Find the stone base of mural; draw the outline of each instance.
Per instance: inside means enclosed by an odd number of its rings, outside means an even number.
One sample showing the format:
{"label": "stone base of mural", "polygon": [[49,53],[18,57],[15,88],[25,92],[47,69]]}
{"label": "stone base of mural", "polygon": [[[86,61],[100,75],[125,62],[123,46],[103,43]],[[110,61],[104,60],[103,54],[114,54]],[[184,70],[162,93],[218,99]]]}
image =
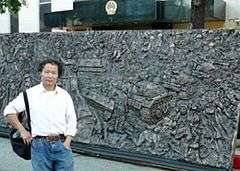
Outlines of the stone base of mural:
{"label": "stone base of mural", "polygon": [[[240,100],[240,32],[236,30],[213,31],[209,30],[176,30],[172,31],[118,31],[66,33],[10,34],[0,34],[0,108],[2,113],[4,106],[23,89],[39,83],[39,75],[37,71],[37,65],[40,61],[49,57],[57,59],[64,63],[65,69],[64,75],[59,84],[67,89],[72,96],[75,104],[78,120],[78,131],[74,140],[81,145],[98,146],[95,150],[107,148],[112,151],[123,152],[121,158],[124,159],[125,151],[136,156],[150,156],[145,158],[146,163],[149,159],[158,158],[167,161],[171,161],[188,163],[194,168],[198,169],[198,166],[228,170],[231,170],[231,157],[234,149],[232,145],[237,131],[238,115],[237,107]],[[0,119],[1,125],[5,125],[2,115]]]}

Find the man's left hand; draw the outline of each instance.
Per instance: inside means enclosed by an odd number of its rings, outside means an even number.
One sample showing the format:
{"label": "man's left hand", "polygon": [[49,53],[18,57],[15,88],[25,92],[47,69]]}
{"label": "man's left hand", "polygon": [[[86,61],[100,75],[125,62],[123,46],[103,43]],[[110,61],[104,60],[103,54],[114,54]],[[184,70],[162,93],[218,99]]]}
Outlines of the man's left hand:
{"label": "man's left hand", "polygon": [[66,136],[66,138],[64,142],[64,147],[68,149],[71,149],[70,144],[71,146],[71,141],[72,137],[70,136]]}

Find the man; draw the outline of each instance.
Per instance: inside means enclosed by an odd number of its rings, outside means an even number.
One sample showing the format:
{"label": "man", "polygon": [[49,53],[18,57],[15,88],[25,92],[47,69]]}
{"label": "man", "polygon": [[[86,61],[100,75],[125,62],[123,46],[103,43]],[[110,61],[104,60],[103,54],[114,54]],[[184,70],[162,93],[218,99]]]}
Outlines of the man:
{"label": "man", "polygon": [[76,116],[72,99],[68,92],[57,86],[57,82],[62,73],[62,64],[55,60],[49,59],[42,62],[39,66],[39,71],[41,75],[41,83],[31,88],[26,90],[28,96],[31,120],[31,125],[32,129],[31,133],[27,131],[19,121],[17,115],[19,113],[25,110],[25,104],[22,92],[12,101],[7,105],[4,111],[7,121],[19,131],[24,142],[29,144],[32,140],[31,151],[33,171],[70,171],[74,170],[72,155],[72,152],[70,146],[71,141],[76,132]]}

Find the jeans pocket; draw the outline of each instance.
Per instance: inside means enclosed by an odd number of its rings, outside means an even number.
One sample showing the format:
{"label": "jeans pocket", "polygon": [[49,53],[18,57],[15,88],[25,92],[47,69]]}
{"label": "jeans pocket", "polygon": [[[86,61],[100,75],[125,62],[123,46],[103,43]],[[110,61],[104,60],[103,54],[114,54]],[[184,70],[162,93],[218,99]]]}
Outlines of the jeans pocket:
{"label": "jeans pocket", "polygon": [[64,149],[69,151],[72,152],[72,151],[71,147],[67,148],[63,145]]}
{"label": "jeans pocket", "polygon": [[31,143],[31,147],[33,148],[37,148],[36,141],[34,138]]}
{"label": "jeans pocket", "polygon": [[38,152],[44,151],[44,145],[42,140],[40,139],[33,139],[31,145],[31,149],[34,151],[40,151]]}
{"label": "jeans pocket", "polygon": [[63,149],[64,149],[68,151],[72,151],[71,147],[67,148],[64,146],[64,140],[62,143]]}

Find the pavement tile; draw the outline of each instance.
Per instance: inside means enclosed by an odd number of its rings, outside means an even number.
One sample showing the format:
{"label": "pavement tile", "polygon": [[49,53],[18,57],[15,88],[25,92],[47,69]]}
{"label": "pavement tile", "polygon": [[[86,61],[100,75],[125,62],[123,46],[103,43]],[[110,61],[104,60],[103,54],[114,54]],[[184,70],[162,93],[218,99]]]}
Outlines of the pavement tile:
{"label": "pavement tile", "polygon": [[[132,164],[120,162],[93,157],[82,155],[75,153],[73,153],[74,160],[75,166],[75,171],[168,171],[163,169],[146,167]],[[30,171],[31,169],[31,161],[27,161],[20,158],[13,152],[10,143],[9,139],[4,138],[0,138],[0,171]]]}

